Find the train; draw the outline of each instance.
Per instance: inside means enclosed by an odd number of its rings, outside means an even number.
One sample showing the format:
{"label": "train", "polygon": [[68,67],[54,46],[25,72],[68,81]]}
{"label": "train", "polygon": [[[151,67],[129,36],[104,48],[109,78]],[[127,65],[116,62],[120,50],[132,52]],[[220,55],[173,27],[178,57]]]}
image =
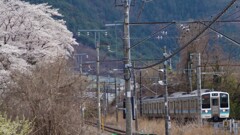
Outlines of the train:
{"label": "train", "polygon": [[[214,121],[221,121],[221,120],[229,118],[230,110],[229,94],[226,92],[218,91],[214,91],[210,89],[202,89],[200,90],[201,94],[201,117],[203,120]],[[198,99],[197,90],[196,90],[189,93],[183,92],[178,92],[170,94],[168,98],[168,110],[170,118],[186,120],[189,119],[197,119],[199,115],[198,103]],[[141,113],[143,116],[150,117],[160,117],[164,118],[165,112],[165,106],[166,104],[164,100],[164,95],[159,95],[161,96],[147,97],[143,97],[141,101],[138,101],[138,109],[141,109]]]}

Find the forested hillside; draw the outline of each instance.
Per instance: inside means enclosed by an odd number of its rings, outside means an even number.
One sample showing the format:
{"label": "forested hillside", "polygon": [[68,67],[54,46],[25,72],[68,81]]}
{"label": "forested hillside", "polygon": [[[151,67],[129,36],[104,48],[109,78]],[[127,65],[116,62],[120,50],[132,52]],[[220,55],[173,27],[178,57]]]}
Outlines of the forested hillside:
{"label": "forested hillside", "polygon": [[[84,36],[77,37],[77,31],[84,29],[106,29],[105,24],[109,23],[113,23],[116,21],[123,21],[123,7],[115,6],[115,0],[70,0],[25,0],[34,3],[48,3],[54,7],[59,9],[64,16],[64,20],[66,20],[68,28],[72,31],[79,42],[84,44],[87,46],[95,47],[94,46],[93,38],[84,37]],[[195,20],[211,20],[215,16],[225,7],[228,2],[227,0],[218,0],[217,5],[215,0],[205,0],[201,1],[197,0],[186,0],[182,1],[176,0],[170,0],[166,1],[160,0],[155,0],[144,3],[142,0],[134,0],[131,9],[131,22],[148,22],[171,21],[175,21],[180,23],[184,21]],[[161,56],[159,52],[164,45],[172,45],[168,48],[174,48],[178,47],[178,42],[177,38],[178,36],[177,26],[173,25],[167,29],[168,33],[166,37],[167,40],[162,40],[159,44],[159,42],[156,38],[152,38],[146,41],[140,46],[135,48],[131,53],[136,57],[143,56],[147,56],[148,58],[152,58]],[[131,27],[131,43],[133,44],[152,34],[152,33],[164,25],[135,25]],[[121,48],[122,27],[118,27],[114,33],[114,28],[107,28],[109,32],[109,36],[108,39],[101,38],[110,44],[116,44]],[[238,8],[235,4],[224,16],[226,17],[231,15]],[[117,49],[113,46],[112,48],[113,50]],[[233,29],[236,27],[232,27],[229,29]],[[120,0],[117,0],[119,5]],[[119,39],[117,41],[115,36]]]}
{"label": "forested hillside", "polygon": [[[157,0],[149,2],[143,4],[142,1],[137,0],[132,7],[132,21],[136,21],[139,12],[143,7],[142,13],[139,20],[144,21],[173,21],[171,20],[179,21],[183,21],[191,19],[209,19],[213,15],[219,12],[225,6],[228,1],[226,0],[219,0],[217,5],[215,0],[206,0],[202,1],[196,0],[186,0],[182,1],[174,0],[165,1],[161,0]],[[103,27],[105,23],[110,22],[118,21],[122,20],[122,16],[123,12],[121,11],[121,7],[115,7],[115,0],[93,0],[89,1],[83,0],[66,0],[68,1],[60,0],[25,0],[34,3],[48,3],[54,7],[59,8],[61,13],[65,16],[65,19],[71,31],[75,31],[79,28],[98,28]]]}

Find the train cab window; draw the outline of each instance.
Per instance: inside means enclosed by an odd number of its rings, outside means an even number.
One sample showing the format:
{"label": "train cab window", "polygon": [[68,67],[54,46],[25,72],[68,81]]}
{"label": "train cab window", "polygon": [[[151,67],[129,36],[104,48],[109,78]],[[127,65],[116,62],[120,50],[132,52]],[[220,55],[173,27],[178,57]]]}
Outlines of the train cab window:
{"label": "train cab window", "polygon": [[212,100],[212,105],[214,106],[218,106],[218,99],[214,98]]}
{"label": "train cab window", "polygon": [[220,107],[223,108],[227,108],[228,106],[228,95],[223,93],[221,93],[220,96]]}
{"label": "train cab window", "polygon": [[203,95],[202,96],[202,108],[210,108],[210,94],[205,94]]}

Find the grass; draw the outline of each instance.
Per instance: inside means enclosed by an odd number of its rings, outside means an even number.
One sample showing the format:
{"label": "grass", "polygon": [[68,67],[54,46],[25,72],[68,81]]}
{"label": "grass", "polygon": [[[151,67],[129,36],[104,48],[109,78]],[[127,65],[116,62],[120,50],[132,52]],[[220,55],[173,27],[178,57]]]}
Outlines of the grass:
{"label": "grass", "polygon": [[[208,125],[199,126],[196,122],[192,122],[187,124],[179,124],[173,121],[171,123],[171,129],[170,131],[171,135],[230,135],[229,130],[226,130],[228,131],[218,129],[216,130],[212,127]],[[139,133],[150,134],[164,135],[165,133],[165,121],[161,119],[152,119],[150,120],[146,118],[140,118],[138,121],[139,130],[138,131]],[[117,128],[125,130],[125,119],[122,119],[121,115],[117,124],[115,116],[108,116],[105,121],[106,126],[107,125],[111,125],[117,127]],[[135,133],[135,121],[133,121],[133,130]]]}

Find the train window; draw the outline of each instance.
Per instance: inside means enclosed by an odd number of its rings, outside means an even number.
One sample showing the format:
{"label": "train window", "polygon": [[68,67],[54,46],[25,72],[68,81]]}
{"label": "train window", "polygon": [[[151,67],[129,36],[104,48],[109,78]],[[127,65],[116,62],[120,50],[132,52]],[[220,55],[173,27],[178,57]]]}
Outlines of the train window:
{"label": "train window", "polygon": [[227,109],[228,105],[228,95],[223,93],[221,93],[220,96],[220,106],[221,108],[225,108],[226,107]]}
{"label": "train window", "polygon": [[161,103],[159,103],[159,110],[161,110]]}
{"label": "train window", "polygon": [[194,107],[195,103],[193,99],[191,103],[192,107],[190,108],[194,108],[195,106]]}
{"label": "train window", "polygon": [[214,106],[218,106],[218,99],[214,98],[213,100],[212,98],[212,105]]}
{"label": "train window", "polygon": [[210,94],[205,94],[203,95],[202,96],[202,108],[210,108]]}
{"label": "train window", "polygon": [[183,101],[183,109],[187,108],[186,107],[186,101]]}

